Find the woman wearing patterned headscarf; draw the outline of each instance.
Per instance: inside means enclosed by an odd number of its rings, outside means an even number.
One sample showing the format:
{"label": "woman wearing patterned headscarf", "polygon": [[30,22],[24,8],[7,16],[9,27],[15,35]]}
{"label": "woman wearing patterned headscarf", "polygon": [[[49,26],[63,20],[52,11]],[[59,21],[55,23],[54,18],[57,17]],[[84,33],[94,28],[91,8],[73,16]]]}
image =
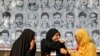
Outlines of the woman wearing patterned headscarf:
{"label": "woman wearing patterned headscarf", "polygon": [[75,34],[75,38],[77,42],[77,46],[78,44],[76,51],[76,52],[69,51],[70,55],[73,56],[96,56],[96,48],[90,37],[88,33],[85,29],[81,28],[81,29],[76,30]]}

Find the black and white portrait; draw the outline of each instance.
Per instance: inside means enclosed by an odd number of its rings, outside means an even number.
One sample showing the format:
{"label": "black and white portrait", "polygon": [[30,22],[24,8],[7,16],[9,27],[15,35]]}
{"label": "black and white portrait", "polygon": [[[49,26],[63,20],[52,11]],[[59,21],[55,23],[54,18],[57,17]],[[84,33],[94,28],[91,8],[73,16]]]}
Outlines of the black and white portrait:
{"label": "black and white portrait", "polygon": [[73,17],[75,17],[73,12],[68,12],[66,15],[66,25],[65,25],[67,29],[73,29],[75,25],[74,26],[75,22],[75,18]]}
{"label": "black and white portrait", "polygon": [[81,11],[86,11],[86,12],[90,11],[90,9],[88,5],[89,5],[89,0],[80,0],[80,4],[78,9]]}
{"label": "black and white portrait", "polygon": [[2,13],[2,17],[0,27],[0,29],[10,29],[11,27],[10,20],[12,19],[10,19],[11,17],[11,13],[7,11],[6,11]]}
{"label": "black and white portrait", "polygon": [[28,5],[27,6],[28,10],[33,11],[33,12],[38,10],[39,7],[37,3],[36,4],[36,0],[28,0]]}
{"label": "black and white portrait", "polygon": [[62,26],[61,22],[62,16],[59,12],[55,12],[54,14],[53,12],[53,22],[52,27],[59,28],[63,27]]}
{"label": "black and white portrait", "polygon": [[43,12],[41,15],[41,22],[40,27],[41,25],[42,29],[48,29],[50,27],[49,22],[49,17],[50,17],[48,13],[47,12]]}
{"label": "black and white portrait", "polygon": [[15,27],[13,28],[23,28],[23,14],[21,13],[19,13],[15,15],[15,20],[14,25]]}
{"label": "black and white portrait", "polygon": [[80,28],[86,28],[87,26],[87,14],[83,11],[81,12],[80,12],[77,19],[79,20],[79,23],[77,23],[77,27]]}
{"label": "black and white portrait", "polygon": [[91,34],[92,32],[92,38],[97,47],[100,47],[100,42],[99,44],[100,40],[100,30],[99,29],[96,29],[92,30]]}
{"label": "black and white portrait", "polygon": [[37,15],[32,14],[28,14],[27,17],[26,21],[27,19],[26,24],[27,24],[32,28],[37,29],[37,28],[39,24],[38,22],[39,22],[37,18]]}
{"label": "black and white portrait", "polygon": [[10,47],[10,43],[9,38],[10,34],[8,30],[2,30],[0,33],[0,47],[4,48],[5,47]]}
{"label": "black and white portrait", "polygon": [[40,0],[41,2],[41,7],[42,11],[45,11],[50,10],[49,0]]}
{"label": "black and white portrait", "polygon": [[66,11],[74,11],[75,7],[75,1],[77,0],[66,0]]}
{"label": "black and white portrait", "polygon": [[63,5],[63,0],[54,0],[54,8],[57,10],[62,10],[64,6]]}
{"label": "black and white portrait", "polygon": [[73,32],[72,31],[69,31],[65,32],[65,44],[67,48],[73,48],[74,44]]}
{"label": "black and white portrait", "polygon": [[92,0],[92,9],[98,9],[100,5],[100,3],[99,5],[100,0]]}
{"label": "black and white portrait", "polygon": [[24,7],[24,0],[15,0],[16,5],[15,8],[15,9],[19,11],[23,11]]}
{"label": "black and white portrait", "polygon": [[41,40],[44,38],[46,38],[46,35],[47,31],[41,31],[40,36],[41,36]]}
{"label": "black and white portrait", "polygon": [[7,9],[4,5],[4,0],[0,0],[0,12],[3,12],[7,10]]}
{"label": "black and white portrait", "polygon": [[98,14],[95,12],[91,12],[89,16],[90,16],[90,24],[91,26],[89,27],[93,28],[97,28],[99,25],[98,24],[98,20],[97,22],[98,18]]}

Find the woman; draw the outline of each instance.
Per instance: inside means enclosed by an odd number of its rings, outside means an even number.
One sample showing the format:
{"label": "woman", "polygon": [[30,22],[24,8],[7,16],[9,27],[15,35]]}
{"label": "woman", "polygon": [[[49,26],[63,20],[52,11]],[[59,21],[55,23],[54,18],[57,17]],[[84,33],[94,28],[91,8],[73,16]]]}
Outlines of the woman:
{"label": "woman", "polygon": [[35,36],[35,32],[29,29],[25,29],[20,36],[14,43],[12,47],[12,49],[10,55],[11,56],[35,56],[36,49]]}
{"label": "woman", "polygon": [[[87,31],[86,30],[81,28],[81,29],[76,30],[75,34],[75,38],[77,42],[78,46],[76,52],[69,51],[70,55],[73,56],[96,56],[96,46],[95,48],[94,44],[90,38],[90,37]],[[63,48],[62,50],[64,50]],[[67,53],[67,52],[66,51],[66,53]]]}
{"label": "woman", "polygon": [[60,33],[57,29],[53,28],[49,30],[46,35],[46,39],[43,39],[41,42],[41,56],[52,56],[49,54],[53,51],[56,51],[56,56],[63,56],[67,55],[66,53],[65,55],[60,53],[60,49],[62,48],[66,49],[64,45],[64,41],[60,40],[58,40],[60,37]]}

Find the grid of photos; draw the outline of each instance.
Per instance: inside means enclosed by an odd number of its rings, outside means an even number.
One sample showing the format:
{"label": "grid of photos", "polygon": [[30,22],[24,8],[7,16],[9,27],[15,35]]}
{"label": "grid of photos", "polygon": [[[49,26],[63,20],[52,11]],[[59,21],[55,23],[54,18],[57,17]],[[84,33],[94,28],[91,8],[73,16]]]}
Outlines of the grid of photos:
{"label": "grid of photos", "polygon": [[74,37],[74,33],[75,29],[82,27],[87,29],[97,48],[98,49],[100,49],[100,21],[99,23],[100,19],[99,20],[100,16],[100,0],[0,0],[0,49],[4,49],[6,48],[10,49],[15,40],[19,37],[23,30],[27,28],[31,29],[37,33],[36,38],[36,42],[37,48],[40,48],[40,42],[45,36],[47,32],[50,28],[57,28],[61,33],[61,38],[64,38],[66,42],[66,47],[70,49],[74,49],[76,46],[76,42]]}

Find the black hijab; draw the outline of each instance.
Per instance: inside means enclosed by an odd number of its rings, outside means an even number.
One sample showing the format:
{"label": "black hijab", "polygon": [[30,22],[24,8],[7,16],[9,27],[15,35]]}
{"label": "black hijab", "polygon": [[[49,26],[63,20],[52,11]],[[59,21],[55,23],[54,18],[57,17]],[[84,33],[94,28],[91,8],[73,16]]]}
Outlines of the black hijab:
{"label": "black hijab", "polygon": [[59,33],[60,36],[60,33],[57,29],[53,28],[49,30],[46,35],[46,39],[50,40],[51,41],[52,41],[52,37],[57,33]]}
{"label": "black hijab", "polygon": [[[25,55],[27,51],[28,51],[30,47],[30,43],[32,39],[36,39],[34,38],[35,36],[35,32],[33,32],[33,31],[29,29],[25,29],[20,36],[14,43],[12,47],[11,54],[10,52],[10,56],[27,56]],[[35,56],[36,48],[36,43],[35,46],[32,51],[33,56]]]}
{"label": "black hijab", "polygon": [[[62,54],[60,53],[60,48],[68,49],[65,47],[64,43],[60,43],[59,41],[55,42],[55,45],[52,45],[50,50],[49,50],[50,52],[55,50],[56,51],[56,56],[70,56],[69,52],[68,54]],[[52,37],[57,33],[59,33],[59,36],[61,36],[60,32],[57,29],[53,28],[49,30],[46,35],[46,39],[47,40],[46,43],[48,43],[48,44],[45,45],[49,45],[51,41],[53,44]],[[50,41],[49,44],[48,41]],[[45,44],[45,43],[44,44]],[[43,45],[43,44],[42,44]],[[43,47],[42,48],[43,48]],[[46,48],[47,49],[47,48]],[[52,48],[53,48],[53,49]]]}

